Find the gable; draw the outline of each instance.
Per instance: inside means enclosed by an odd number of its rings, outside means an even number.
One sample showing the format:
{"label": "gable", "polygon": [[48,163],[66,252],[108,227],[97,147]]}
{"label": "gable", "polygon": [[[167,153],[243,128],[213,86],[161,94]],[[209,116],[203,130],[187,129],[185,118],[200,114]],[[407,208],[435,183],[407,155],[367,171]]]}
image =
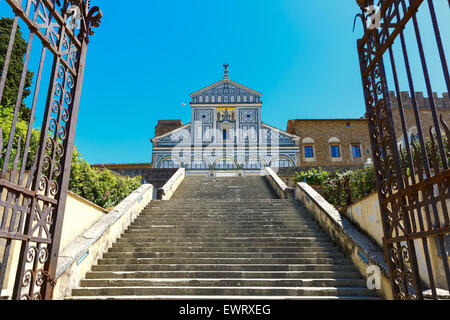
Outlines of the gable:
{"label": "gable", "polygon": [[253,103],[257,104],[261,103],[261,98],[262,94],[228,79],[217,82],[212,85],[191,94],[193,104],[205,104],[248,103]]}
{"label": "gable", "polygon": [[263,123],[262,126],[262,139],[263,143],[277,143],[281,146],[293,146],[298,145],[298,144],[300,137],[297,136],[286,132],[276,128]]}
{"label": "gable", "polygon": [[151,139],[152,143],[159,147],[163,147],[167,146],[168,147],[180,145],[191,145],[191,125],[187,123],[187,125],[160,136]]}

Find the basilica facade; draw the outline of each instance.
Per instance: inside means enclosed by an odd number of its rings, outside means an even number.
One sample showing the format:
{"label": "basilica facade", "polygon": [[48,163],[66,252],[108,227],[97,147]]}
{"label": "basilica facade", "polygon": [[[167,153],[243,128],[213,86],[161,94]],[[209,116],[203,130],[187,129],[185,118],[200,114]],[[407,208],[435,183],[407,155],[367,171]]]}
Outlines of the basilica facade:
{"label": "basilica facade", "polygon": [[228,74],[228,65],[224,65],[225,71],[223,79],[191,94],[191,122],[180,127],[155,137],[151,140],[153,144],[153,168],[186,168],[187,175],[214,176],[235,176],[258,175],[264,173],[264,167],[299,167],[299,137],[276,128],[262,122],[262,94],[245,86],[231,80]]}

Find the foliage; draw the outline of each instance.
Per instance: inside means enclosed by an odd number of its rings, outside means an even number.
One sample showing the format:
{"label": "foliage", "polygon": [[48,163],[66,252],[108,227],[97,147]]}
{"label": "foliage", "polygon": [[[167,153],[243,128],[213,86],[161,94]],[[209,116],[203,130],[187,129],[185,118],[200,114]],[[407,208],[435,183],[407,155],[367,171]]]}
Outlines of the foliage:
{"label": "foliage", "polygon": [[322,169],[317,170],[311,169],[307,172],[296,173],[296,181],[300,182],[305,181],[309,184],[314,185],[320,185],[319,191],[326,200],[338,208],[352,203],[368,195],[377,189],[375,171],[373,166],[368,166],[362,169],[351,170],[343,172],[338,171],[332,174],[322,170]]}
{"label": "foliage", "polygon": [[352,171],[350,175],[350,187],[351,191],[352,199],[360,199],[368,195],[377,190],[376,175],[375,170],[373,166],[369,166],[362,169]]}
{"label": "foliage", "polygon": [[[5,105],[15,105],[17,98],[20,83],[24,65],[24,56],[27,50],[27,43],[23,38],[20,30],[20,26],[18,26],[11,56],[2,100],[0,104]],[[13,24],[13,19],[7,18],[2,18],[0,21],[0,68],[3,68],[8,47],[11,31]],[[25,82],[21,104],[20,112],[21,114],[20,118],[27,122],[30,120],[30,109],[26,107],[23,101],[31,94],[30,88],[32,83],[33,73],[27,70],[25,78]]]}
{"label": "foliage", "polygon": [[[0,128],[2,128],[3,145],[2,152],[0,156],[0,166],[3,167],[10,134],[14,112],[14,107],[6,105],[2,105],[0,108]],[[25,142],[28,131],[28,122],[22,118],[19,115],[16,126],[14,137],[14,142],[9,162],[9,167],[11,168],[17,153],[17,146],[20,136],[21,138],[21,148],[20,159],[23,159]],[[28,171],[32,166],[35,158],[40,136],[40,131],[36,129],[32,129],[27,161],[25,167]],[[21,167],[21,163],[19,163],[19,168]]]}
{"label": "foliage", "polygon": [[71,191],[88,200],[104,208],[111,208],[115,206],[128,196],[133,191],[141,185],[141,177],[135,177],[133,178],[120,176],[108,170],[102,170],[91,167],[86,160],[82,159],[81,155],[76,148],[74,149],[71,174],[69,188]]}
{"label": "foliage", "polygon": [[[141,185],[141,177],[132,178],[119,176],[107,170],[98,170],[91,167],[80,155],[75,148],[73,156],[72,168],[69,186],[69,190],[94,203],[105,208],[110,208],[115,206]],[[0,148],[0,169],[3,167],[11,129],[18,92],[24,66],[24,56],[27,50],[27,45],[18,26],[8,69],[4,91],[0,107],[0,126],[3,142]],[[25,106],[24,101],[31,93],[30,89],[33,77],[33,73],[27,70],[25,80],[21,104],[14,135],[14,141],[8,165],[11,169],[17,154],[19,137],[21,142],[20,162],[23,158],[25,143],[31,116],[31,110]],[[14,19],[0,18],[0,69],[4,64]],[[30,170],[35,159],[40,138],[40,130],[32,128],[29,149],[25,169]],[[17,166],[21,168],[21,161]]]}
{"label": "foliage", "polygon": [[[429,163],[429,167],[434,169],[435,165],[433,159],[433,155],[436,161],[439,168],[443,169],[443,164],[440,149],[435,139],[434,146],[430,137],[426,137],[424,140],[427,156]],[[412,143],[410,143],[410,150],[414,167],[417,171],[417,162],[420,162],[420,166],[424,169],[424,163],[423,161],[422,148],[419,140],[416,136],[413,140],[416,147],[414,148]],[[404,145],[401,150],[401,162],[402,168],[407,170],[408,177],[410,175],[410,167],[407,155],[406,147]],[[450,157],[449,146],[447,136],[443,133],[442,139],[444,150],[447,156],[447,162],[450,162]]]}
{"label": "foliage", "polygon": [[297,182],[305,182],[311,185],[322,185],[326,180],[329,176],[329,173],[323,170],[319,167],[318,169],[312,168],[307,171],[296,172],[295,174],[295,178]]}

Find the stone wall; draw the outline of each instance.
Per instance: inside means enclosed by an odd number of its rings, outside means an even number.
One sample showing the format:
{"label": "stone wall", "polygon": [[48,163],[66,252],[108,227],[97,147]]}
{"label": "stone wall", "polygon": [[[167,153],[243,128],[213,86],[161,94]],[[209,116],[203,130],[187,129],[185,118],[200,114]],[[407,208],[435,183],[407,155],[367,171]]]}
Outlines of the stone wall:
{"label": "stone wall", "polygon": [[[379,203],[378,194],[375,192],[349,206],[342,214],[346,217],[360,230],[371,239],[377,243],[382,249],[383,245],[383,233],[381,216]],[[426,239],[434,277],[434,281],[437,287],[446,290],[447,288],[447,283],[443,266],[442,256],[440,255],[435,238],[431,237]],[[430,285],[425,257],[425,253],[422,240],[418,239],[414,241],[420,276],[424,283],[428,286]],[[438,205],[437,208],[441,223],[445,220],[441,205]],[[450,205],[450,200],[446,200],[446,205],[447,209]],[[415,215],[416,225],[420,225],[416,214]],[[421,195],[418,200],[421,201]]]}
{"label": "stone wall", "polygon": [[[431,112],[429,99],[424,97],[422,92],[416,92],[416,99],[420,114],[422,129],[425,136],[429,136],[429,131],[430,127],[434,127],[432,112]],[[408,134],[417,134],[417,126],[413,108],[412,100],[408,93],[409,92],[401,92],[401,95],[405,118],[408,130]],[[443,119],[450,125],[450,101],[448,93],[444,93],[442,98],[439,98],[435,92],[434,95],[434,99],[438,113],[438,115],[442,115]],[[397,141],[401,142],[403,135],[401,124],[400,110],[398,107],[398,101],[394,92],[390,92],[390,99],[393,112],[394,125],[396,133]]]}
{"label": "stone wall", "polygon": [[[71,192],[68,192],[66,207],[63,223],[63,227],[61,235],[60,253],[64,251],[69,244],[73,242],[78,236],[82,234],[98,221],[100,219],[108,214],[108,211],[81,197]],[[15,276],[20,255],[21,241],[13,241],[11,245],[10,256],[8,263],[3,290],[0,295],[9,296],[12,294]],[[0,257],[3,253],[4,239],[0,239]]]}
{"label": "stone wall", "polygon": [[[368,130],[368,121],[364,119],[320,119],[314,120],[299,119],[288,121],[287,132],[300,136],[300,167],[327,167],[362,166],[367,159],[371,157],[371,148]],[[331,153],[331,145],[338,145],[340,148],[340,158],[332,158]],[[352,145],[356,145],[360,146],[361,154],[361,158],[352,158]],[[306,158],[304,146],[313,146],[314,158]]]}
{"label": "stone wall", "polygon": [[57,283],[54,289],[53,295],[53,299],[60,300],[69,295],[72,289],[79,286],[81,280],[85,275],[121,235],[148,204],[151,201],[156,199],[156,189],[151,185],[143,185],[133,192],[110,212],[99,219],[88,229],[67,245],[60,253],[58,259],[56,275]]}
{"label": "stone wall", "polygon": [[337,245],[340,249],[353,263],[355,267],[366,279],[373,275],[373,267],[379,269],[380,285],[378,292],[385,299],[392,300],[393,298],[388,267],[384,260],[384,252],[380,247],[364,234],[358,231],[356,227],[352,225],[348,219],[339,212],[311,187],[305,183],[297,183],[295,191],[297,200],[301,201],[307,207],[308,211],[327,233]]}
{"label": "stone wall", "polygon": [[[287,132],[301,137],[300,142],[300,167],[354,167],[362,166],[368,157],[372,159],[367,118],[359,119],[297,119],[288,121]],[[423,92],[416,92],[416,99],[420,115],[423,132],[425,136],[429,136],[430,127],[434,127],[433,117],[431,112],[429,99],[423,96]],[[411,97],[409,96],[408,92],[401,92],[402,102],[404,109],[407,131],[408,135],[417,134],[417,126]],[[433,95],[439,117],[441,114],[445,122],[450,125],[450,101],[448,93],[444,93],[440,98],[436,92]],[[389,95],[392,108],[393,120],[396,133],[397,142],[401,142],[403,138],[400,113],[397,98],[393,91]],[[331,153],[331,145],[340,145],[341,158],[332,158]],[[352,145],[360,145],[361,151],[361,158],[354,158],[352,155]],[[314,158],[305,158],[305,146],[312,146],[314,151]],[[366,110],[363,106],[361,110]]]}

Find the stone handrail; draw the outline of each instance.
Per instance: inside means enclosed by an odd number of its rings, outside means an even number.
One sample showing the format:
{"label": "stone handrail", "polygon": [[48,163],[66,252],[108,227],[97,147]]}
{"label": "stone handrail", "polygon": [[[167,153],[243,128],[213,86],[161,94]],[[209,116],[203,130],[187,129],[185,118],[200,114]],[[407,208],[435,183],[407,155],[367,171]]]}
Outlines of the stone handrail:
{"label": "stone handrail", "polygon": [[158,189],[158,197],[159,197],[163,200],[169,200],[173,195],[180,185],[183,180],[184,180],[186,176],[186,172],[185,168],[181,168],[176,171],[176,172],[167,182],[162,188]]}
{"label": "stone handrail", "polygon": [[273,187],[275,191],[281,199],[295,199],[295,189],[293,188],[288,187],[283,181],[275,172],[272,168],[268,167],[265,168],[266,174],[267,172],[266,178],[272,186]]}
{"label": "stone handrail", "polygon": [[386,299],[392,300],[392,289],[389,276],[389,270],[384,258],[384,250],[366,236],[358,231],[345,217],[310,186],[306,183],[298,183],[295,190],[297,199],[305,205],[309,212],[340,248],[347,257],[351,259],[354,265],[363,276],[367,278],[373,274],[368,274],[370,266],[378,267],[380,271],[380,286],[379,293]]}
{"label": "stone handrail", "polygon": [[133,192],[110,212],[98,220],[94,225],[68,245],[59,256],[56,275],[57,283],[54,289],[53,299],[58,300],[62,299],[66,296],[70,295],[72,289],[79,286],[81,280],[92,267],[121,235],[139,214],[148,204],[151,201],[156,199],[156,190],[151,184],[145,184]]}

